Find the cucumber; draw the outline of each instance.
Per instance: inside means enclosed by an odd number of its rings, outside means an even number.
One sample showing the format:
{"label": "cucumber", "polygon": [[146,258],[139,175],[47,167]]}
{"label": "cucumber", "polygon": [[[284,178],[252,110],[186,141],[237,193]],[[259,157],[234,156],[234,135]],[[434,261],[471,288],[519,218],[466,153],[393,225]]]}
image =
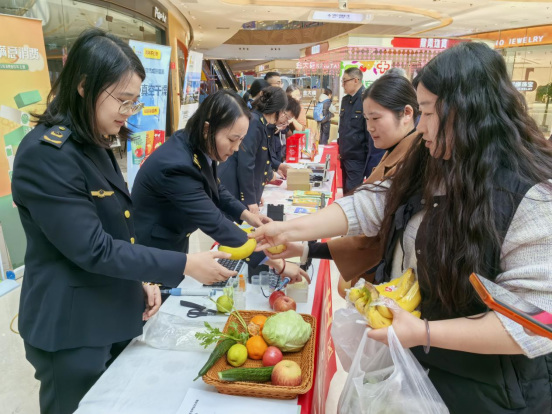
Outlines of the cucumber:
{"label": "cucumber", "polygon": [[228,338],[218,343],[218,344],[215,348],[210,355],[208,360],[198,373],[198,376],[193,380],[195,381],[200,377],[206,374],[213,365],[217,362],[219,358],[226,354],[231,347],[238,342],[233,339]]}
{"label": "cucumber", "polygon": [[266,382],[271,380],[271,376],[274,366],[269,367],[251,368],[236,368],[218,372],[219,379],[226,381],[243,381],[262,382]]}

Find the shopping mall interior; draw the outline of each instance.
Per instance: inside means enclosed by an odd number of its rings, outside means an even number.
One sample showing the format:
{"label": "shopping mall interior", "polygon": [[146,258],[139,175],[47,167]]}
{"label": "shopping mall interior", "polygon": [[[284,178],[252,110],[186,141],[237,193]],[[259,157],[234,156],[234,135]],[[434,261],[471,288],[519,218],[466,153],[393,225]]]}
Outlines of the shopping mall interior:
{"label": "shopping mall interior", "polygon": [[[72,45],[84,29],[94,27],[113,33],[135,47],[165,47],[168,52],[164,83],[156,90],[162,90],[157,129],[167,138],[184,127],[190,116],[206,96],[222,89],[231,89],[243,96],[256,79],[263,79],[268,72],[279,72],[284,89],[294,84],[301,90],[301,105],[306,115],[306,126],[315,137],[318,129],[313,112],[323,88],[334,90],[332,99],[337,111],[344,94],[342,77],[346,68],[353,66],[364,71],[364,86],[368,87],[389,69],[400,68],[411,81],[425,64],[440,53],[462,42],[484,42],[502,55],[514,87],[525,97],[530,115],[546,139],[552,134],[552,1],[472,0],[365,1],[333,0],[303,1],[287,0],[0,0],[0,23],[3,15],[39,21],[43,36],[38,47],[45,52],[45,64],[49,81],[46,90],[58,79]],[[3,380],[0,395],[1,413],[39,414],[38,383],[34,378],[34,368],[26,361],[22,338],[17,333],[20,288],[0,296],[0,371]],[[0,252],[4,269],[14,269],[17,283],[22,284],[24,269],[24,238],[9,190],[4,191],[0,187],[0,227]],[[337,358],[335,371],[329,368],[327,388],[321,388],[309,403],[317,413],[335,414],[347,375]],[[112,146],[124,178],[129,181],[136,164],[127,143],[118,141]],[[324,321],[331,325],[332,312],[345,307],[345,300],[338,295],[336,283],[339,273],[335,265],[330,263],[331,284],[327,308],[331,312]],[[199,230],[190,236],[190,253],[209,250],[214,241]],[[0,160],[0,170],[4,175],[4,163],[10,178],[16,143],[12,148],[5,139],[7,162]],[[120,401],[103,411],[83,408],[82,412],[130,413]],[[0,69],[5,60],[9,37],[0,34]],[[164,390],[155,390],[156,375],[152,375],[151,399],[165,399]],[[339,116],[331,120],[330,143],[337,139]],[[0,70],[3,85],[8,82],[4,71]],[[335,352],[327,337],[329,354]],[[169,413],[148,408],[153,413]],[[336,197],[342,196],[342,191],[337,188]]]}

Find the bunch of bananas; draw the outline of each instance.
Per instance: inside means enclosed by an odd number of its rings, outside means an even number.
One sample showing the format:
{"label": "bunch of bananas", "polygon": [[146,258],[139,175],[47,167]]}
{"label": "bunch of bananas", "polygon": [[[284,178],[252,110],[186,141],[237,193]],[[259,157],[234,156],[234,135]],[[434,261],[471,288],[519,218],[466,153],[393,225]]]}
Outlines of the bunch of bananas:
{"label": "bunch of bananas", "polygon": [[380,295],[394,300],[403,309],[420,318],[420,312],[415,311],[421,301],[421,296],[418,283],[415,276],[413,269],[410,268],[400,277],[385,284],[376,285],[366,282],[363,287],[350,289],[348,299],[354,304],[357,311],[366,317],[370,326],[375,329],[386,327],[391,325],[393,316],[391,310],[383,304],[373,303],[379,301]]}

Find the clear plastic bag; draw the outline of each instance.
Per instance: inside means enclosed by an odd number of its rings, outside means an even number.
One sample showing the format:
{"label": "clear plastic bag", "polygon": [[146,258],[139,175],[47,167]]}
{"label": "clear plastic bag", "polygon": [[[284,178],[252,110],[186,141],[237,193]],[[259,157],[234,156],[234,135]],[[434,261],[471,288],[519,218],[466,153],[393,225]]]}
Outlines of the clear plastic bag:
{"label": "clear plastic bag", "polygon": [[185,318],[170,313],[158,312],[148,322],[144,327],[143,333],[139,340],[154,348],[175,350],[190,351],[200,351],[209,352],[216,346],[213,344],[205,350],[200,344],[200,342],[195,336],[196,332],[205,331],[204,321],[208,321],[211,326],[219,328],[221,332],[224,327],[226,320],[221,318],[216,319],[214,318],[204,317],[195,319]]}
{"label": "clear plastic bag", "polygon": [[388,346],[368,338],[365,331],[351,366],[348,377],[338,403],[338,414],[443,414],[450,413],[422,367],[409,350],[402,347],[392,327],[388,327]]}
{"label": "clear plastic bag", "polygon": [[336,353],[345,371],[348,372],[356,353],[365,331],[366,325],[365,318],[357,312],[354,307],[349,306],[338,310],[334,313],[331,330],[331,334],[333,339]]}

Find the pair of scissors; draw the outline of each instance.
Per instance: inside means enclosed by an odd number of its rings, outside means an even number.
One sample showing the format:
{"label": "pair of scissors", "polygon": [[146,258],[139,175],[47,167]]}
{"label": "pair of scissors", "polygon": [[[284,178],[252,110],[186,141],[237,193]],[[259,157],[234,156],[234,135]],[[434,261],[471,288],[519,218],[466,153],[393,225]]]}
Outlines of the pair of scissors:
{"label": "pair of scissors", "polygon": [[218,314],[216,310],[209,309],[206,307],[195,303],[182,300],[181,299],[180,304],[181,306],[193,308],[187,312],[187,317],[192,318],[197,318],[203,316],[214,315]]}

